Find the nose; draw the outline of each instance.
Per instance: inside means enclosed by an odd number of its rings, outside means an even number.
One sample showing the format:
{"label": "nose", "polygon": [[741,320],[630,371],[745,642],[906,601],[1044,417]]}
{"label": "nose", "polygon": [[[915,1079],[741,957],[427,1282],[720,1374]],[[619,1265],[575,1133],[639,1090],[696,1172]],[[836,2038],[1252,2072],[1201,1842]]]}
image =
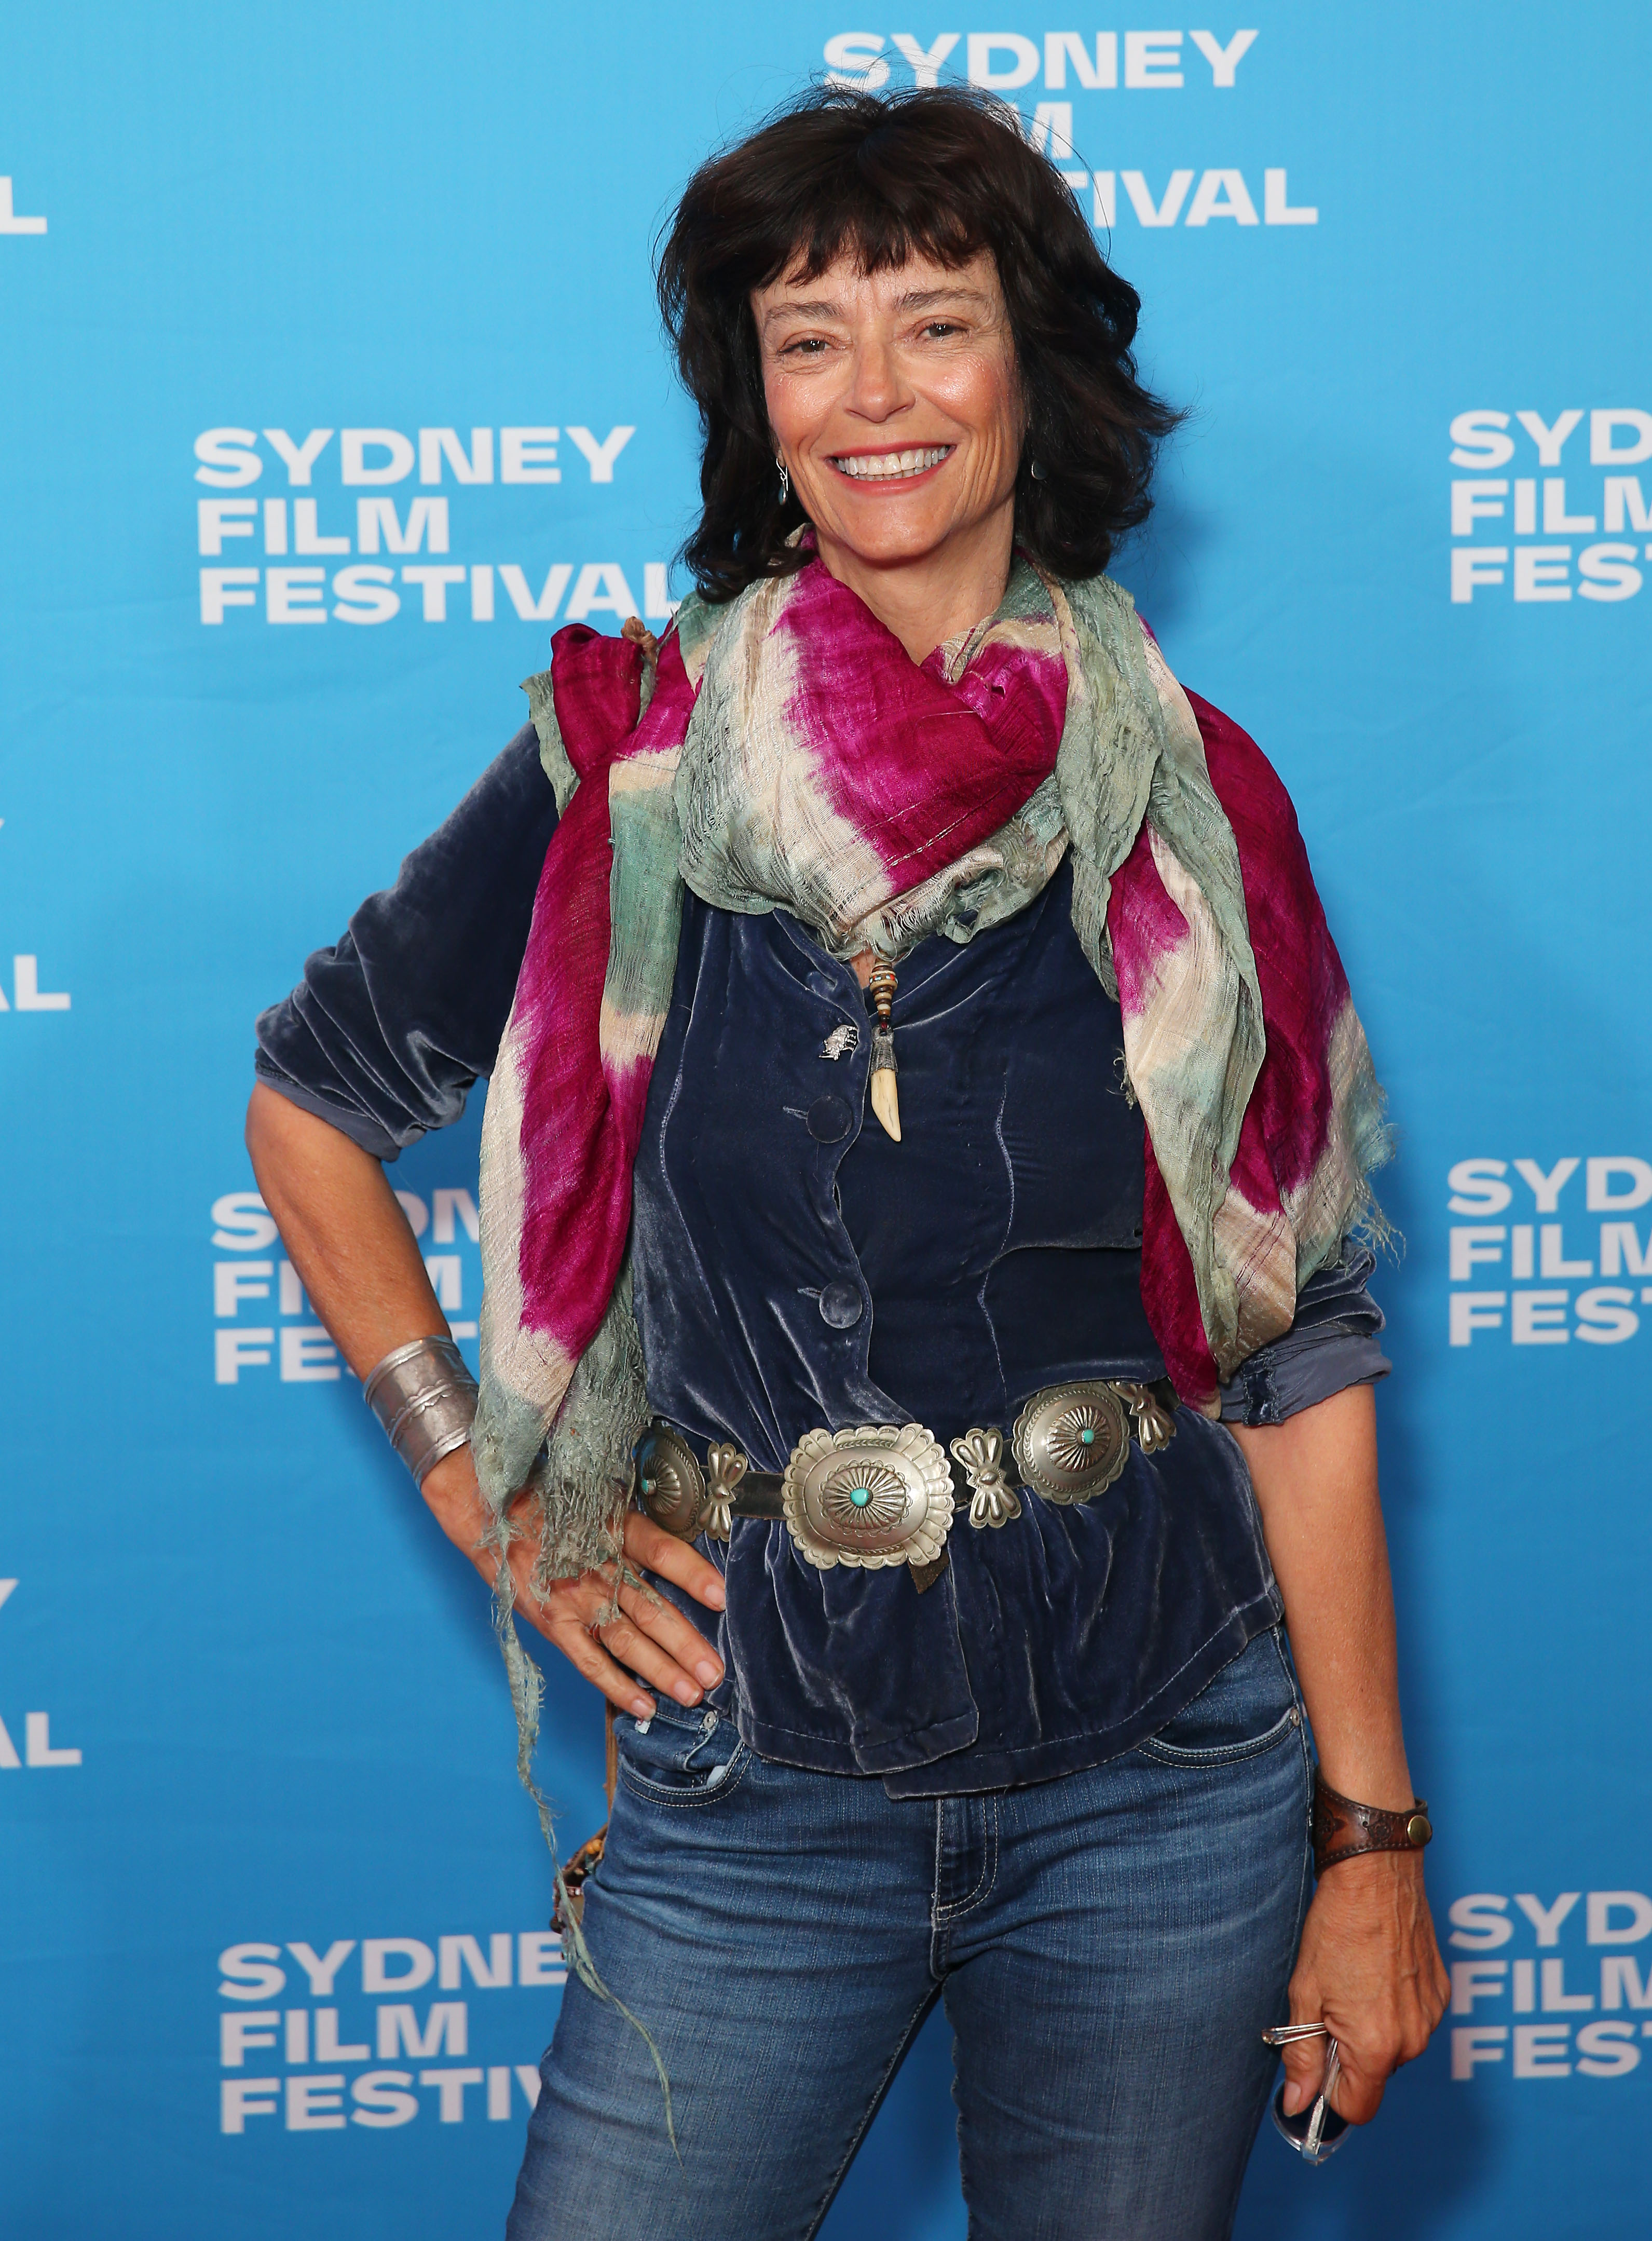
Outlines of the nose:
{"label": "nose", "polygon": [[873,336],[858,339],[854,346],[852,380],[846,403],[849,411],[880,425],[900,411],[912,401],[910,391],[900,377],[897,351],[886,337]]}

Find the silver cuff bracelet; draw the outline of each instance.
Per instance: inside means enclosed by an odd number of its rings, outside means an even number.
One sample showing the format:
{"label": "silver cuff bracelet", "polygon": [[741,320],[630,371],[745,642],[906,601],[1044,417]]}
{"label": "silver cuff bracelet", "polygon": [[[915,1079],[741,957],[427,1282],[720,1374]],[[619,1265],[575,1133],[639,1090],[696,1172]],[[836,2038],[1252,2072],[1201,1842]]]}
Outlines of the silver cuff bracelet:
{"label": "silver cuff bracelet", "polygon": [[433,1465],[468,1441],[477,1408],[478,1386],[454,1342],[447,1338],[425,1337],[401,1346],[385,1356],[364,1381],[364,1398],[373,1410],[396,1452],[420,1487]]}

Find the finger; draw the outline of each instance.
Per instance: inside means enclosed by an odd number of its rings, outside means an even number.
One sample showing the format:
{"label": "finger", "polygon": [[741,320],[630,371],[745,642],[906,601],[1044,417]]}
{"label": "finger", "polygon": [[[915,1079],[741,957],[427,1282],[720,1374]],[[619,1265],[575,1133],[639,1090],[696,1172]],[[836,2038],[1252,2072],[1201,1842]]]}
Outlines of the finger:
{"label": "finger", "polygon": [[600,1614],[611,1606],[612,1590],[598,1574],[587,1574],[552,1583],[541,1592],[533,1585],[531,1576],[519,1575],[515,1578],[513,1609],[565,1653],[564,1633],[569,1626],[587,1631]]}
{"label": "finger", "polygon": [[1343,2047],[1339,2075],[1329,2100],[1335,2111],[1353,2124],[1366,2124],[1375,2116],[1382,2100],[1388,2070],[1366,2069]]}
{"label": "finger", "polygon": [[594,1629],[605,1648],[625,1664],[634,1669],[645,1682],[670,1694],[675,1700],[687,1706],[699,1702],[705,1694],[701,1684],[621,1613],[599,1618]]}
{"label": "finger", "polygon": [[612,1562],[592,1570],[541,1584],[537,1581],[537,1560],[533,1554],[513,1548],[511,1560],[517,1606],[532,1615],[543,1614],[542,1632],[565,1617],[587,1630],[601,1617],[616,1609],[617,1567]]}
{"label": "finger", "polygon": [[[656,1708],[619,1678],[620,1669],[591,1637],[599,1633],[620,1659],[635,1666],[646,1681],[687,1705],[699,1702],[705,1689],[723,1679],[723,1664],[690,1622],[672,1606],[640,1588],[619,1589],[618,1611],[629,1611],[629,1622],[617,1613],[615,1568],[611,1565],[553,1584],[540,1596],[532,1587],[532,1555],[512,1551],[518,1609],[538,1631],[620,1707],[648,1717]],[[693,1677],[672,1653],[675,1649],[695,1669]],[[649,1642],[649,1633],[668,1637],[663,1649]]]}
{"label": "finger", "polygon": [[1431,1990],[1420,1989],[1418,1997],[1406,2003],[1398,2045],[1390,2069],[1396,2069],[1417,2058],[1427,2050],[1441,2011],[1433,2005]]}
{"label": "finger", "polygon": [[654,1572],[686,1590],[707,1608],[720,1611],[726,1605],[726,1591],[722,1575],[690,1544],[665,1530],[640,1511],[628,1513],[625,1533],[625,1551],[634,1565]]}
{"label": "finger", "polygon": [[690,1620],[672,1604],[661,1599],[647,1599],[633,1588],[620,1590],[619,1607],[635,1624],[685,1670],[692,1672],[706,1689],[717,1686],[724,1677],[723,1662]]}
{"label": "finger", "polygon": [[560,1620],[543,1629],[554,1646],[618,1708],[640,1719],[652,1718],[658,1706],[590,1634],[570,1620]]}
{"label": "finger", "polygon": [[1428,2030],[1430,2036],[1445,2013],[1452,1997],[1451,1980],[1436,1947],[1432,1957],[1431,1983],[1428,2011]]}
{"label": "finger", "polygon": [[[564,1619],[600,1636],[619,1658],[636,1665],[648,1682],[666,1689],[679,1702],[697,1702],[705,1689],[716,1686],[724,1677],[723,1662],[683,1613],[644,1586],[617,1587],[612,1566],[555,1585],[546,1599],[552,1607],[551,1628]],[[628,1624],[628,1631],[618,1635],[612,1629]]]}
{"label": "finger", "polygon": [[593,1636],[601,1620],[614,1611],[613,1582],[599,1571],[552,1582],[541,1594],[528,1581],[518,1582],[514,1608],[518,1615],[525,1616],[537,1630],[577,1665],[581,1662],[576,1653],[579,1638]]}
{"label": "finger", "polygon": [[1286,2074],[1283,2110],[1287,2116],[1294,2116],[1310,2105],[1321,2090],[1326,2063],[1326,2040],[1321,2037],[1291,2042],[1282,2050],[1281,2057]]}
{"label": "finger", "polygon": [[596,1575],[585,1575],[541,1582],[538,1578],[538,1548],[537,1540],[520,1534],[513,1536],[503,1554],[491,1543],[478,1544],[472,1558],[498,1595],[500,1588],[501,1562],[507,1575],[512,1608],[544,1630],[539,1614],[555,1611],[560,1600]]}

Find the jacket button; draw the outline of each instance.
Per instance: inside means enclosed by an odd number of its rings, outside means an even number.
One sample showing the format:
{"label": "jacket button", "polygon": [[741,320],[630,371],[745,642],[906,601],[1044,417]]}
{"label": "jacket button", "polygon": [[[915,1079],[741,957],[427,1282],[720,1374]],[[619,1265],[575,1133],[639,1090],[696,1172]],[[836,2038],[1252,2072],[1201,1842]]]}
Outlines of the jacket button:
{"label": "jacket button", "polygon": [[812,1137],[824,1143],[838,1142],[847,1134],[852,1124],[852,1111],[846,1101],[835,1094],[826,1094],[816,1100],[810,1107],[806,1118],[807,1127]]}
{"label": "jacket button", "polygon": [[819,1307],[823,1320],[833,1328],[846,1329],[852,1328],[860,1320],[864,1311],[864,1303],[860,1287],[852,1280],[837,1280],[823,1288],[819,1295]]}

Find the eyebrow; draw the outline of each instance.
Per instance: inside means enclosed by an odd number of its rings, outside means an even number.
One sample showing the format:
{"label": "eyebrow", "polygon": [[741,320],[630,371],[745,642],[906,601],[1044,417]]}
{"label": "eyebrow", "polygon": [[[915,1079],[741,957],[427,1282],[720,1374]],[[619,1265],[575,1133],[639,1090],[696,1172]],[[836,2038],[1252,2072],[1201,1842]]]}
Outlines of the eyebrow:
{"label": "eyebrow", "polygon": [[989,300],[983,292],[964,284],[906,293],[897,300],[896,309],[905,311],[920,310],[944,303],[964,301],[983,304]]}
{"label": "eyebrow", "polygon": [[[965,302],[983,305],[989,300],[982,292],[965,284],[906,292],[896,300],[894,310],[903,312],[917,311],[949,303]],[[817,298],[810,301],[789,301],[772,306],[765,314],[763,324],[766,331],[776,322],[790,318],[842,318],[845,315],[841,304]]]}
{"label": "eyebrow", "polygon": [[777,321],[794,318],[832,318],[843,317],[842,306],[830,300],[790,301],[770,307],[764,316],[764,326],[766,330]]}

